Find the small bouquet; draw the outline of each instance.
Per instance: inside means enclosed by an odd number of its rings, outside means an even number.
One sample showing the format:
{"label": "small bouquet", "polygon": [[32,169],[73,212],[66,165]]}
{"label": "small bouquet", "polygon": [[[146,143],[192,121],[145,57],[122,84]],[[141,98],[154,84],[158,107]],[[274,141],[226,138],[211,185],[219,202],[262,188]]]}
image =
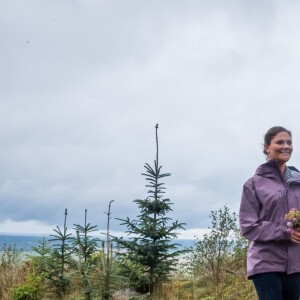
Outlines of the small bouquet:
{"label": "small bouquet", "polygon": [[288,232],[292,232],[294,229],[299,228],[300,228],[300,210],[293,208],[285,215],[285,220],[287,221],[287,225],[288,229],[287,230]]}

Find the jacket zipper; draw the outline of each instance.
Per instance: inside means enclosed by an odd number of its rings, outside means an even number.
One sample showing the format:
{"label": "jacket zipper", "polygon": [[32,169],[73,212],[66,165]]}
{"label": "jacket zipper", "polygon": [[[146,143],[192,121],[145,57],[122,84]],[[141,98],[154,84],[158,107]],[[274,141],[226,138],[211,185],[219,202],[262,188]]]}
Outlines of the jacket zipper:
{"label": "jacket zipper", "polygon": [[[289,209],[288,198],[289,185],[284,179],[283,175],[281,171],[275,162],[273,161],[274,164],[278,172],[283,185],[285,190],[284,201],[284,208],[287,213]],[[285,246],[287,258],[286,261],[286,271],[288,275],[289,273],[289,259],[288,242],[290,241],[285,241]]]}

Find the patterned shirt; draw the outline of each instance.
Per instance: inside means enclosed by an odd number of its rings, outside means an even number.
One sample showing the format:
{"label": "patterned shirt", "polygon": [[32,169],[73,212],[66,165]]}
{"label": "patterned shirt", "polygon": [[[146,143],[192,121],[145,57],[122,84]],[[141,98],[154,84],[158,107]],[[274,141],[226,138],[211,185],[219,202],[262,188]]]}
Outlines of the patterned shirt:
{"label": "patterned shirt", "polygon": [[286,166],[284,173],[284,178],[286,182],[290,182],[291,178],[292,174],[291,176],[291,170],[287,167]]}

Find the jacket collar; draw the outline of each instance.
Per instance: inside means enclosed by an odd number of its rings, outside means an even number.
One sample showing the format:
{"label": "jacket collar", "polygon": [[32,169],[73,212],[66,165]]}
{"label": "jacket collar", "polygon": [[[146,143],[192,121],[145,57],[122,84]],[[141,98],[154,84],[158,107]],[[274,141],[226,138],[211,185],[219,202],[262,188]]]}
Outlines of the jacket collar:
{"label": "jacket collar", "polygon": [[292,182],[296,182],[300,183],[300,172],[295,168],[293,169],[291,169],[291,177],[292,175],[291,180]]}
{"label": "jacket collar", "polygon": [[280,174],[280,171],[278,167],[274,161],[272,160],[269,161],[259,166],[256,171],[255,174],[256,175],[268,177],[275,177],[275,174],[278,175]]}
{"label": "jacket collar", "polygon": [[[269,161],[259,166],[256,171],[255,174],[256,175],[267,177],[275,177],[279,176],[282,177],[281,172],[279,168],[276,163],[272,160]],[[300,172],[294,167],[287,166],[291,169],[291,176],[292,174],[291,181],[300,183]]]}

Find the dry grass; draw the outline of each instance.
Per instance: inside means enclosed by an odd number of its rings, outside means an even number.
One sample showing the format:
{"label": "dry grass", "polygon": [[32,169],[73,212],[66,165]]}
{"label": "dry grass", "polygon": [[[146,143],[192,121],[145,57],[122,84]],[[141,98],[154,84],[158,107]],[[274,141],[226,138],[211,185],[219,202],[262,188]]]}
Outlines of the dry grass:
{"label": "dry grass", "polygon": [[16,262],[18,261],[14,262],[15,263],[4,265],[6,264],[1,264],[0,267],[0,299],[3,300],[10,300],[11,298],[10,289],[15,286],[19,284],[21,284],[25,282],[27,277],[31,270],[32,266],[28,263],[22,262]]}
{"label": "dry grass", "polygon": [[[206,281],[196,280],[192,280],[192,277],[184,276],[184,274],[179,273],[174,275],[174,278],[171,282],[159,285],[156,289],[151,299],[156,300],[222,300],[216,297],[212,291],[213,287]],[[14,286],[26,283],[29,274],[33,274],[34,272],[33,266],[30,260],[25,260],[20,257],[19,253],[12,249],[5,249],[0,256],[0,300],[12,300],[10,290]],[[252,283],[242,276],[235,276],[228,286],[224,287],[223,300],[257,300]],[[80,286],[80,280],[78,276],[73,276],[70,283],[70,293],[63,298],[66,300],[80,300],[84,299]],[[149,299],[146,295],[142,295],[129,289],[122,289],[115,294],[114,300],[145,299]],[[54,300],[53,296],[50,295],[51,291],[48,291],[48,296],[46,292],[44,294],[43,300]]]}

